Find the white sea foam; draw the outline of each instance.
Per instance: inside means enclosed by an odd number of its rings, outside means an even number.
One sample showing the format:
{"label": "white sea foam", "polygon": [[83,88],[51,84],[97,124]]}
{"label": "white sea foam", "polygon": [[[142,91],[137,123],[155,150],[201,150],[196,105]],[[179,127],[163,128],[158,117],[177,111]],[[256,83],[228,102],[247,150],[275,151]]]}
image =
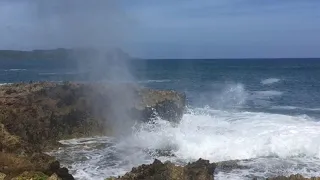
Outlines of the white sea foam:
{"label": "white sea foam", "polygon": [[[299,172],[305,175],[313,175],[307,172],[307,168],[311,167],[320,169],[320,160],[309,163],[310,159],[316,159],[320,158],[320,124],[307,116],[289,116],[276,114],[260,113],[218,111],[214,110],[204,114],[196,112],[185,115],[179,126],[173,127],[167,122],[159,122],[155,125],[147,125],[127,141],[124,146],[128,146],[130,142],[142,148],[160,149],[163,148],[171,148],[176,156],[175,161],[192,161],[201,157],[209,160],[213,162],[220,161],[238,159],[258,159],[262,157],[277,157],[272,161],[267,158],[264,162],[269,166],[268,169],[257,169],[262,167],[258,162],[251,162],[252,169],[256,171],[244,170],[236,172],[237,177],[243,179],[246,173],[253,175],[260,176],[268,175],[270,176],[279,174],[287,175],[295,172]],[[281,161],[287,161],[298,166],[305,164],[310,164],[304,168],[297,171],[290,166],[286,167],[282,167],[281,172],[277,172],[277,168],[276,164],[282,164]],[[228,179],[225,175],[218,179]]]}
{"label": "white sea foam", "polygon": [[[205,109],[196,109],[185,114],[180,124],[175,126],[166,121],[159,120],[138,126],[133,131],[132,136],[116,141],[110,146],[100,151],[93,148],[81,148],[80,152],[89,156],[88,160],[73,164],[74,169],[78,169],[75,173],[77,177],[83,177],[83,179],[91,179],[83,176],[93,177],[96,179],[102,179],[111,175],[120,175],[129,170],[134,166],[152,162],[156,155],[154,149],[168,150],[176,156],[172,157],[164,156],[156,157],[162,160],[170,160],[179,163],[193,161],[199,158],[207,159],[213,162],[219,161],[239,159],[250,159],[250,161],[245,161],[250,168],[249,169],[237,170],[230,172],[220,172],[216,175],[217,179],[228,179],[228,177],[236,177],[242,179],[250,175],[265,176],[271,176],[279,174],[287,175],[293,172],[300,172],[305,175],[311,175],[307,173],[311,167],[320,170],[320,123],[307,116],[292,116],[276,114],[245,112],[235,112]],[[102,156],[108,156],[118,154],[112,165],[103,165]],[[92,139],[81,141],[72,140],[70,144],[82,144],[89,141],[88,146],[92,143]],[[293,165],[279,167],[283,162]],[[292,167],[304,166],[298,171]]]}
{"label": "white sea foam", "polygon": [[133,143],[143,148],[159,148],[167,146],[171,147],[175,147],[175,154],[179,159],[194,160],[200,157],[214,161],[221,161],[235,159],[248,159],[263,156],[272,156],[287,157],[303,155],[320,158],[320,142],[317,142],[320,137],[320,125],[318,122],[310,121],[310,118],[306,116],[290,116],[274,114],[260,113],[215,111],[217,112],[210,115],[202,114],[186,114],[178,127],[173,127],[168,123],[162,122],[139,131],[129,140]]}
{"label": "white sea foam", "polygon": [[0,86],[11,84],[12,83],[0,83]]}
{"label": "white sea foam", "polygon": [[267,78],[269,79],[265,79],[261,81],[261,84],[266,85],[274,84],[275,83],[280,82],[280,79],[276,78]]}

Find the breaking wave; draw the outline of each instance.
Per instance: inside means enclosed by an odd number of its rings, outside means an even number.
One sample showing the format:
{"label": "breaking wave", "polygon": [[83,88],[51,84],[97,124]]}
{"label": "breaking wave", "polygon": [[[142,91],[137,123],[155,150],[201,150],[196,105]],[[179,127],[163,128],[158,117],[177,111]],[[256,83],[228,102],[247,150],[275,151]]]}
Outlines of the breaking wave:
{"label": "breaking wave", "polygon": [[169,160],[179,164],[184,164],[202,158],[215,162],[221,161],[236,160],[247,168],[225,171],[217,169],[215,179],[221,180],[228,179],[251,179],[255,177],[270,177],[280,175],[288,175],[294,173],[299,173],[306,176],[320,176],[320,122],[306,115],[286,115],[263,112],[251,112],[231,107],[244,105],[248,99],[283,95],[281,91],[263,91],[247,92],[243,84],[230,84],[224,88],[222,92],[213,95],[215,100],[220,104],[219,108],[208,106],[201,108],[189,107],[179,124],[173,124],[158,118],[149,123],[137,124],[132,128],[132,132],[130,136],[119,138],[102,137],[61,141],[68,146],[53,154],[68,165],[73,174],[80,180],[91,179],[103,179],[110,176],[122,175],[133,167],[146,163],[150,163],[156,158],[164,161]]}
{"label": "breaking wave", "polygon": [[[320,123],[313,121],[309,116],[291,116],[275,114],[244,112],[232,112],[200,109],[201,112],[197,111],[185,114],[181,122],[177,127],[173,127],[168,123],[159,120],[156,124],[146,124],[130,138],[130,142],[142,148],[151,148],[158,149],[162,147],[175,147],[173,151],[178,160],[195,160],[201,157],[213,161],[222,161],[236,159],[248,159],[267,156],[275,156],[284,158],[303,155],[307,156],[320,158],[320,143],[316,141],[320,138]],[[199,113],[206,111],[204,114]]]}
{"label": "breaking wave", "polygon": [[[65,156],[76,158],[82,158],[81,162],[75,160],[71,168],[75,170],[76,177],[84,179],[91,177],[94,179],[102,179],[109,176],[122,174],[134,167],[144,163],[151,163],[155,157],[161,160],[170,160],[179,164],[183,164],[201,158],[207,159],[213,162],[238,159],[241,160],[250,160],[243,162],[250,165],[248,169],[244,169],[242,173],[246,174],[245,172],[256,176],[279,175],[279,162],[283,161],[287,161],[292,164],[309,164],[306,168],[311,167],[320,170],[320,123],[307,116],[293,116],[255,112],[233,112],[202,108],[190,110],[184,116],[180,123],[176,126],[166,121],[157,119],[150,123],[141,124],[134,128],[131,136],[121,139],[103,138],[63,141],[63,143],[70,145],[71,149],[76,145],[82,147],[77,150],[73,149],[74,155],[64,149]],[[283,166],[281,170],[286,175],[295,169],[290,170],[291,166]],[[223,172],[218,172],[220,179],[225,179],[230,175]],[[102,149],[89,147],[95,144],[102,146]],[[268,169],[260,168],[267,165]],[[319,159],[316,161],[311,161],[311,159]],[[259,171],[251,170],[259,168]],[[241,176],[238,171],[237,177]],[[262,162],[269,163],[261,165]],[[303,173],[310,176],[310,173]]]}
{"label": "breaking wave", "polygon": [[6,71],[27,71],[27,69],[5,69],[7,70],[3,70]]}
{"label": "breaking wave", "polygon": [[320,111],[320,108],[309,108],[305,107],[289,106],[273,106],[272,109],[276,109],[291,110],[298,110],[309,111],[313,111],[317,112],[315,111]]}

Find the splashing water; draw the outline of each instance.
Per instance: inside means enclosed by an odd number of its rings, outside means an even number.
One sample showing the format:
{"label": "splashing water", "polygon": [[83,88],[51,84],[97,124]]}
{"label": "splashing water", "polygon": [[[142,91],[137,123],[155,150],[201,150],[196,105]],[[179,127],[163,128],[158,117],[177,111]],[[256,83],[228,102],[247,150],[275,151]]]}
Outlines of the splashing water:
{"label": "splashing water", "polygon": [[65,163],[76,177],[81,180],[90,179],[103,179],[110,176],[122,175],[133,167],[146,163],[150,163],[156,158],[164,161],[169,160],[181,165],[202,158],[215,162],[233,160],[239,160],[239,164],[246,168],[229,170],[219,169],[215,170],[215,179],[251,179],[256,176],[261,178],[299,173],[306,176],[320,176],[320,122],[306,115],[299,116],[275,114],[263,112],[250,112],[229,107],[241,107],[249,100],[273,96],[282,96],[279,91],[263,91],[248,93],[243,84],[230,84],[220,93],[214,96],[220,106],[216,108],[209,106],[205,108],[189,108],[178,125],[159,119],[155,119],[150,123],[137,124],[133,127],[131,135],[121,138],[101,137],[61,141],[68,146],[52,154]]}
{"label": "splashing water", "polygon": [[248,97],[248,93],[245,90],[245,89],[244,85],[239,83],[240,84],[234,84],[228,85],[224,91],[219,96],[220,98],[218,102],[220,105],[221,106],[225,108],[236,107],[240,107],[245,104]]}
{"label": "splashing water", "polygon": [[[307,116],[291,116],[275,114],[244,112],[232,112],[208,109],[194,109],[185,114],[179,125],[174,126],[168,122],[159,119],[151,123],[142,124],[134,129],[132,135],[124,139],[98,138],[84,141],[76,140],[64,141],[63,143],[70,145],[69,149],[62,152],[55,152],[59,159],[86,157],[80,161],[75,159],[71,160],[71,169],[77,169],[75,172],[76,177],[86,179],[91,176],[94,179],[101,179],[113,175],[120,175],[134,167],[143,163],[151,163],[155,157],[163,160],[170,160],[179,164],[183,164],[201,158],[207,159],[213,162],[238,159],[247,161],[241,162],[249,168],[226,173],[224,172],[217,172],[217,179],[226,179],[231,176],[238,177],[242,179],[246,179],[246,177],[258,176],[262,177],[282,174],[287,175],[291,173],[301,173],[307,175],[320,175],[316,172],[320,170],[320,123],[315,121]],[[65,155],[71,152],[75,153],[67,158]],[[305,168],[297,168],[302,165]]]}

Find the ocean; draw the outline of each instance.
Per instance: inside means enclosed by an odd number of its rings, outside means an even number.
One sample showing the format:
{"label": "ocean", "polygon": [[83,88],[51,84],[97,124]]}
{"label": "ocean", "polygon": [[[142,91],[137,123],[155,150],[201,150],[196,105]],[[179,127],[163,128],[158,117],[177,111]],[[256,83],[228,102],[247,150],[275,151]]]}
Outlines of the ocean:
{"label": "ocean", "polygon": [[111,69],[106,65],[101,66],[67,65],[59,61],[43,61],[39,60],[21,61],[0,60],[0,84],[19,82],[40,81],[77,81],[81,82],[92,81],[108,82],[117,80],[123,82],[132,82],[148,87],[159,89],[170,89],[185,92],[188,99],[188,107],[180,123],[176,126],[157,118],[154,123],[147,123],[132,127],[132,131],[129,136],[119,138],[113,137],[96,137],[61,141],[67,146],[49,154],[55,155],[72,173],[79,180],[101,180],[107,177],[121,175],[128,171],[133,167],[146,163],[151,163],[156,158],[164,161],[169,160],[182,165],[200,158],[207,159],[213,162],[235,160],[244,168],[228,170],[218,168],[215,172],[215,179],[221,180],[228,179],[234,180],[271,177],[281,175],[287,175],[299,173],[308,177],[320,175],[320,59],[239,59],[217,60],[201,59],[173,60],[162,60],[136,60],[129,63],[125,69]]}

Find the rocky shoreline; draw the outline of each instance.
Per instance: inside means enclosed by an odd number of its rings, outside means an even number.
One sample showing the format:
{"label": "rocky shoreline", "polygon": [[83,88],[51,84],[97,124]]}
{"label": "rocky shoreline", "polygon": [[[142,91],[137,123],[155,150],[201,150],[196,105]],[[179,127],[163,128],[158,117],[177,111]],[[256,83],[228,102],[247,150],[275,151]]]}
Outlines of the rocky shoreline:
{"label": "rocky shoreline", "polygon": [[[126,133],[126,127],[130,127],[133,123],[150,121],[157,116],[174,124],[179,122],[185,109],[186,103],[186,95],[177,92],[166,90],[154,90],[140,87],[130,84],[89,84],[65,82],[61,83],[45,82],[36,83],[19,83],[0,86],[0,180],[46,180],[70,180],[75,179],[66,168],[61,166],[58,160],[44,152],[63,146],[57,141],[65,139],[107,135],[112,136],[118,134]],[[162,162],[155,160],[153,164],[136,167],[121,177],[111,177],[106,180],[205,180],[214,179],[214,172],[216,168],[225,169],[234,169],[241,168],[236,161],[213,163],[202,159],[182,167],[169,162]],[[268,180],[309,180],[299,175],[272,178]],[[320,178],[311,178],[310,180],[320,180]]]}
{"label": "rocky shoreline", "polygon": [[[98,135],[113,135],[125,130],[125,118],[131,118],[143,121],[147,121],[157,116],[175,123],[180,119],[183,113],[185,105],[185,95],[172,91],[164,91],[147,89],[128,84],[116,85],[71,83],[67,82],[61,83],[42,82],[38,83],[23,83],[4,85],[0,87],[0,171],[5,179],[17,179],[21,180],[33,178],[34,179],[45,179],[51,176],[60,178],[64,180],[74,179],[68,172],[66,168],[61,167],[59,162],[52,157],[42,152],[62,146],[58,141],[62,139],[86,137]],[[129,123],[137,123],[133,121]]]}
{"label": "rocky shoreline", "polygon": [[[196,162],[190,163],[185,166],[177,166],[170,162],[162,162],[156,159],[152,164],[148,165],[140,165],[142,166],[132,168],[132,171],[127,173],[121,177],[109,177],[104,180],[214,180],[214,172],[216,168],[236,169],[241,168],[235,161],[231,161],[216,163],[211,163],[207,160],[200,159]],[[305,178],[301,175],[297,174],[296,175],[292,175],[288,177],[282,176],[272,178],[268,178],[265,180],[320,180],[320,177]],[[251,180],[258,180],[256,177]]]}

